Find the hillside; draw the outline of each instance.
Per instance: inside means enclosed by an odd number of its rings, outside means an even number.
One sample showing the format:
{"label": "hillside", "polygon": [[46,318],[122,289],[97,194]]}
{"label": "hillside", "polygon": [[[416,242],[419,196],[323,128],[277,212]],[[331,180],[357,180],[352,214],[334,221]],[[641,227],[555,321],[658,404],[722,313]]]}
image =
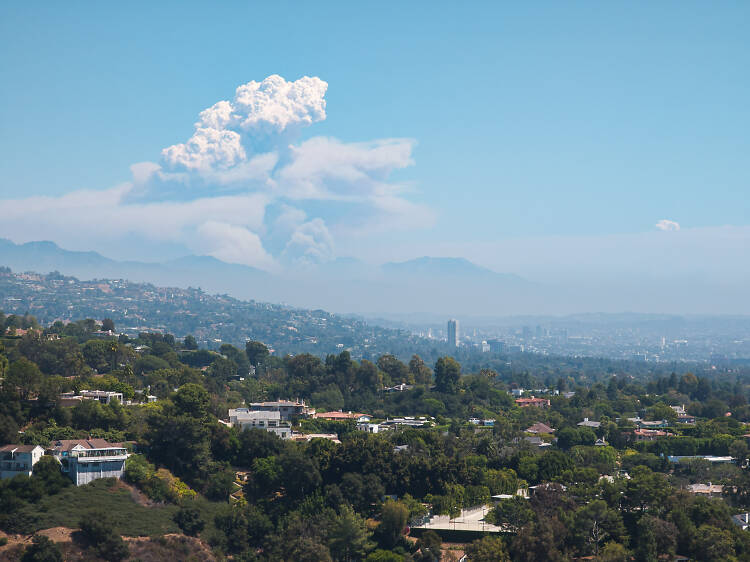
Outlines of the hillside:
{"label": "hillside", "polygon": [[103,280],[84,281],[58,274],[14,273],[6,268],[0,275],[0,309],[7,314],[33,314],[43,323],[89,318],[100,319],[108,317],[115,321],[118,331],[129,333],[158,330],[181,336],[192,334],[205,346],[217,347],[223,342],[243,345],[247,339],[261,340],[281,354],[307,352],[320,355],[348,350],[356,357],[370,357],[389,352],[396,353],[417,347],[418,338],[404,331],[373,326],[361,320],[317,310],[308,310],[253,301],[243,301],[224,295],[210,295],[200,289],[167,288],[121,280]]}
{"label": "hillside", "polygon": [[340,258],[330,262],[313,265],[287,264],[282,271],[271,273],[236,263],[227,263],[213,257],[192,255],[160,262],[119,261],[94,252],[73,251],[62,248],[50,241],[39,241],[16,244],[9,240],[0,238],[0,263],[16,271],[34,271],[44,274],[55,271],[82,279],[110,278],[123,279],[162,286],[198,286],[211,293],[227,294],[239,299],[289,303],[302,308],[320,308],[339,313],[355,313],[372,317],[384,313],[418,312],[437,313],[447,317],[463,312],[477,314],[518,312],[535,309],[520,305],[521,301],[531,304],[539,302],[541,288],[534,283],[511,274],[494,272],[461,258],[423,257],[408,261],[371,265],[352,258]]}

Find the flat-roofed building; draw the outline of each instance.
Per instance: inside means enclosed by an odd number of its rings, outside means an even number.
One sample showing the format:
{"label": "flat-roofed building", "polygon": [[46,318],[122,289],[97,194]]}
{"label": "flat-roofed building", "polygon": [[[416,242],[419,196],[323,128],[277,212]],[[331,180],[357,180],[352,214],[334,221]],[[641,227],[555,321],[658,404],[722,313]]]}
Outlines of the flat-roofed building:
{"label": "flat-roofed building", "polygon": [[96,400],[104,404],[110,404],[113,400],[117,400],[121,404],[123,404],[123,394],[119,392],[98,390],[82,390],[77,394],[70,392],[64,393],[60,395],[59,402],[60,406],[67,407],[77,406],[83,400]]}
{"label": "flat-roofed building", "polygon": [[315,414],[315,410],[307,406],[304,401],[297,400],[293,401],[287,400],[272,401],[251,403],[248,410],[251,411],[279,412],[282,420],[289,420],[293,417],[308,417]]}
{"label": "flat-roofed building", "polygon": [[260,429],[273,433],[283,439],[288,439],[292,437],[291,423],[283,419],[279,411],[252,411],[246,408],[229,409],[229,422],[232,427],[236,427],[241,430]]}

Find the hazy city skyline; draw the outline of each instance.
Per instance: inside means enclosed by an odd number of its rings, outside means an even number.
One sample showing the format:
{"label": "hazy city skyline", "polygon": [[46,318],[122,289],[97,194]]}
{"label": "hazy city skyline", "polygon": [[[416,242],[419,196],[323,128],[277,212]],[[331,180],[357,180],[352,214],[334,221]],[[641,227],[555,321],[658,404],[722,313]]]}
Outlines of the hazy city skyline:
{"label": "hazy city skyline", "polygon": [[750,8],[739,4],[720,11],[698,3],[665,3],[643,12],[622,7],[478,5],[474,12],[446,4],[430,12],[412,4],[397,13],[335,3],[315,8],[294,5],[298,14],[283,37],[264,24],[287,12],[284,3],[257,7],[238,5],[235,19],[200,11],[199,4],[185,4],[184,21],[169,38],[161,30],[174,14],[164,6],[151,6],[147,23],[133,11],[115,7],[51,9],[31,20],[22,6],[3,7],[0,69],[7,78],[0,105],[2,161],[0,165],[0,236],[18,243],[48,239],[69,250],[93,250],[118,260],[163,261],[186,255],[205,255],[277,274],[354,257],[368,266],[429,256],[465,258],[493,271],[556,287],[548,300],[569,302],[573,310],[641,310],[703,312],[747,312],[739,302],[750,277],[746,155],[748,148],[747,76],[748,38],[742,25]]}

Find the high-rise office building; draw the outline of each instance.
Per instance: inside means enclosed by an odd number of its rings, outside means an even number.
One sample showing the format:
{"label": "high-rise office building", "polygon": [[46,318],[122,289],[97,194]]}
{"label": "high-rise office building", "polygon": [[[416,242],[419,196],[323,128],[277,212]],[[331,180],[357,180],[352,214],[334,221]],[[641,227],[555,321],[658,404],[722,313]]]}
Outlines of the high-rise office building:
{"label": "high-rise office building", "polygon": [[458,347],[459,343],[459,328],[458,321],[454,319],[450,319],[447,324],[448,342],[449,346]]}
{"label": "high-rise office building", "polygon": [[505,342],[497,339],[494,339],[486,341],[489,347],[489,351],[493,353],[503,353],[505,350]]}

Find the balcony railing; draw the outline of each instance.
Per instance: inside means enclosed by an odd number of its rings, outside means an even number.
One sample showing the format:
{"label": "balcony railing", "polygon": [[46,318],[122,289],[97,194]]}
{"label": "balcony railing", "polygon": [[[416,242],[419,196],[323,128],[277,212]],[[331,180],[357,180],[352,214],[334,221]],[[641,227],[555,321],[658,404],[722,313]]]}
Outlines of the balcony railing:
{"label": "balcony railing", "polygon": [[112,457],[122,457],[127,455],[127,450],[118,448],[116,449],[95,449],[80,451],[72,455],[79,459],[111,458]]}

